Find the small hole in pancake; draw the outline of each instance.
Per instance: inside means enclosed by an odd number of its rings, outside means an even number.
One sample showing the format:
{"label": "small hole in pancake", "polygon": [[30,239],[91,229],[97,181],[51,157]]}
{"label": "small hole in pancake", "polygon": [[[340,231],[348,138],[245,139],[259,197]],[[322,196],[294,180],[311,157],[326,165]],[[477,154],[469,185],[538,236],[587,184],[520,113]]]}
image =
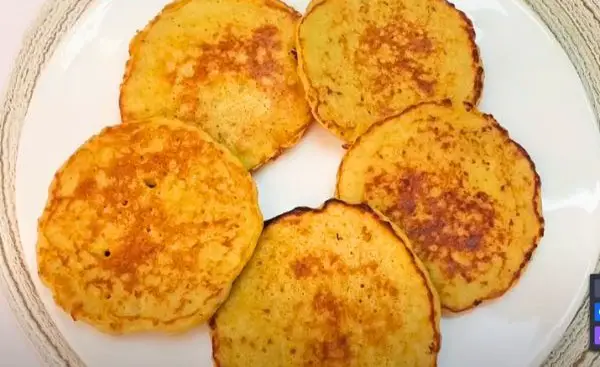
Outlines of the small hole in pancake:
{"label": "small hole in pancake", "polygon": [[110,257],[111,255],[111,254],[110,250],[105,250],[104,255],[106,257]]}
{"label": "small hole in pancake", "polygon": [[289,52],[292,57],[296,60],[297,60],[297,51],[295,49],[291,49]]}
{"label": "small hole in pancake", "polygon": [[111,295],[109,293],[107,296],[106,294],[106,299],[111,299]]}
{"label": "small hole in pancake", "polygon": [[128,200],[123,200],[122,203],[123,206],[127,206],[128,204]]}
{"label": "small hole in pancake", "polygon": [[360,288],[364,288],[366,286],[364,284],[360,284]]}
{"label": "small hole in pancake", "polygon": [[143,180],[145,181],[144,182],[147,187],[153,189],[151,188],[155,188],[157,185],[156,181],[154,179],[148,178]]}
{"label": "small hole in pancake", "polygon": [[149,233],[151,232],[151,228],[150,227],[146,227],[146,232]]}

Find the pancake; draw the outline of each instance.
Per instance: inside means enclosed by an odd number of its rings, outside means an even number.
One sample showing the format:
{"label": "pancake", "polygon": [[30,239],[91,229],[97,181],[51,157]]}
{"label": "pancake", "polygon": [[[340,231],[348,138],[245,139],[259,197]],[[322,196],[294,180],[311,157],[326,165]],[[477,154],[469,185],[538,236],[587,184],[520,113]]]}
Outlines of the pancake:
{"label": "pancake", "polygon": [[179,121],[159,118],[149,121],[108,127],[82,145],[57,172],[50,188],[47,204],[39,221],[37,250],[38,268],[42,282],[51,289],[56,303],[76,320],[81,320],[104,332],[118,334],[146,331],[182,332],[208,319],[227,296],[234,280],[250,257],[261,232],[263,224],[257,201],[257,190],[248,172],[231,153],[199,129]]}
{"label": "pancake", "polygon": [[518,280],[543,235],[544,221],[542,216],[540,179],[528,154],[496,121],[491,115],[483,114],[470,105],[454,104],[447,100],[437,103],[426,103],[413,107],[401,114],[374,125],[348,150],[338,171],[337,197],[352,203],[366,203],[387,217],[407,234],[415,252],[424,263],[439,294],[443,309],[454,312],[460,312],[476,306],[483,301],[501,296]]}
{"label": "pancake", "polygon": [[483,89],[483,72],[473,26],[467,16],[445,0],[400,0],[396,1],[376,0],[322,0],[312,2],[299,26],[297,38],[299,61],[299,73],[314,115],[319,122],[346,142],[352,142],[375,122],[397,113],[412,105],[426,101],[448,98],[477,104]]}
{"label": "pancake", "polygon": [[224,367],[249,366],[435,366],[440,346],[440,311],[439,300],[423,266],[410,250],[405,239],[394,232],[389,223],[382,220],[366,206],[353,206],[331,199],[320,209],[299,208],[268,221],[252,258],[234,285],[230,296],[211,320],[214,365]]}
{"label": "pancake", "polygon": [[300,14],[277,0],[178,0],[169,5],[133,39],[130,45],[130,56],[121,88],[120,101],[122,121],[144,119],[150,116],[162,116],[175,117],[202,128],[216,140],[229,148],[243,163],[247,169],[256,169],[299,141],[312,119],[296,69],[295,33]]}

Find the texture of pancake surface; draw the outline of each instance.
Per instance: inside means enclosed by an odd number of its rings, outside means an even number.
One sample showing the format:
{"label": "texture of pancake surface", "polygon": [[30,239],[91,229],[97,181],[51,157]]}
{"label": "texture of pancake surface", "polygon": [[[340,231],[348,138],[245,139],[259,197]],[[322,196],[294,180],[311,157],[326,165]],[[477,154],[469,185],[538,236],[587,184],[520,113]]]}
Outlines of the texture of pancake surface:
{"label": "texture of pancake surface", "polygon": [[400,115],[374,125],[349,149],[338,171],[337,196],[351,203],[365,203],[386,216],[407,234],[415,252],[424,263],[439,294],[443,308],[456,312],[471,308],[486,300],[501,296],[517,281],[543,234],[544,222],[542,217],[540,180],[533,163],[525,150],[511,139],[506,131],[489,115],[482,114],[469,105],[453,105],[449,100],[438,103],[425,103],[409,109]]}
{"label": "texture of pancake surface", "polygon": [[465,15],[445,0],[400,0],[396,1],[376,0],[317,0],[312,2],[298,29],[297,41],[299,57],[299,73],[304,85],[314,116],[326,127],[347,142],[352,142],[375,122],[399,112],[416,103],[447,98],[477,104],[483,88],[483,72],[472,23]]}
{"label": "texture of pancake surface", "polygon": [[217,366],[225,367],[244,366],[435,366],[440,345],[439,321],[441,312],[438,298],[423,266],[406,244],[406,239],[395,233],[391,226],[365,205],[355,206],[331,199],[320,209],[299,208],[271,220],[266,225],[252,258],[234,285],[230,296],[211,320],[214,359]]}
{"label": "texture of pancake surface", "polygon": [[120,104],[122,121],[142,119],[158,115],[174,117],[199,126],[216,140],[229,148],[243,163],[247,169],[255,169],[276,156],[284,149],[293,145],[301,138],[312,118],[296,69],[295,33],[300,14],[277,0],[178,0],[165,8],[130,44],[130,56],[121,89]]}
{"label": "texture of pancake surface", "polygon": [[182,332],[208,319],[227,296],[233,282],[253,252],[263,226],[262,215],[258,208],[256,188],[248,172],[231,153],[199,129],[182,122],[160,118],[149,121],[108,127],[82,145],[58,171],[50,187],[47,205],[39,221],[37,251],[39,276],[52,291],[56,302],[76,320],[82,320],[105,332],[118,334],[146,331]]}

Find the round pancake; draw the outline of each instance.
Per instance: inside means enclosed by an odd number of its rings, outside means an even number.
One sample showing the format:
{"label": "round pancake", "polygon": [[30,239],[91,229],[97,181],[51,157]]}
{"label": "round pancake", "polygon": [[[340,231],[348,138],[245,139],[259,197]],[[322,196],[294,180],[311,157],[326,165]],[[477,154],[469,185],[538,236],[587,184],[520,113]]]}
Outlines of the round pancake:
{"label": "round pancake", "polygon": [[352,206],[337,200],[330,200],[320,209],[299,208],[268,221],[254,255],[234,285],[230,296],[211,321],[214,360],[216,366],[230,367],[243,366],[435,366],[440,346],[440,307],[438,298],[423,266],[410,250],[405,239],[394,232],[389,223],[382,220],[366,206]]}
{"label": "round pancake", "polygon": [[477,104],[483,88],[483,70],[472,24],[466,15],[445,0],[401,0],[389,2],[385,0],[322,0],[313,2],[299,25],[297,40],[299,59],[299,72],[315,117],[327,128],[347,142],[352,142],[375,122],[399,112],[412,105],[425,101],[447,98]]}
{"label": "round pancake", "polygon": [[367,203],[405,231],[417,255],[423,261],[440,296],[442,307],[448,311],[459,312],[473,307],[486,300],[501,296],[517,281],[543,234],[544,222],[542,216],[539,177],[529,156],[490,115],[482,114],[470,105],[453,104],[448,100],[437,103],[427,103],[416,106],[399,115],[374,125],[349,149],[338,171],[337,194],[339,198],[354,203]]}
{"label": "round pancake", "polygon": [[248,172],[231,153],[199,129],[178,121],[159,118],[149,121],[108,127],[82,145],[57,172],[50,188],[47,205],[39,221],[37,250],[39,274],[43,282],[52,290],[56,303],[76,320],[82,320],[105,332],[118,334],[145,331],[181,332],[207,320],[227,296],[233,282],[251,255],[262,230],[262,216],[257,204],[257,190]]}
{"label": "round pancake", "polygon": [[202,128],[216,140],[229,148],[243,163],[247,169],[255,169],[296,143],[301,137],[312,119],[296,69],[295,33],[300,14],[277,0],[178,0],[168,6],[133,39],[130,45],[130,56],[121,88],[120,103],[122,121],[135,120],[158,115],[178,118]]}

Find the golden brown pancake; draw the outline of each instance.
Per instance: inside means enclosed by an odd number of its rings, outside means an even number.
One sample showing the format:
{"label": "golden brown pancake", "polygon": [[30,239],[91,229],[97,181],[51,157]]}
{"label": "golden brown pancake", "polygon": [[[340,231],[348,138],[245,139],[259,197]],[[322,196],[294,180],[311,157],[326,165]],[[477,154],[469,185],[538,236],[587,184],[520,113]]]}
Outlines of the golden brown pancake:
{"label": "golden brown pancake", "polygon": [[207,320],[228,295],[231,285],[251,255],[261,232],[263,223],[257,202],[257,191],[249,173],[231,153],[199,129],[179,121],[158,118],[153,120],[105,128],[80,147],[58,171],[50,187],[47,205],[39,221],[37,252],[39,275],[52,292],[56,303],[76,320],[82,320],[105,332],[118,334],[145,331],[181,332]]}
{"label": "golden brown pancake", "polygon": [[312,2],[299,27],[297,38],[299,61],[299,73],[304,85],[314,116],[327,128],[347,142],[352,142],[375,122],[399,112],[412,105],[425,101],[447,98],[477,104],[483,88],[483,72],[472,23],[464,14],[445,0],[399,0],[395,1],[377,0],[321,0]]}
{"label": "golden brown pancake", "polygon": [[337,196],[351,203],[366,203],[387,217],[407,234],[415,252],[424,263],[439,294],[443,309],[456,312],[471,308],[486,300],[501,296],[517,281],[543,234],[544,222],[542,217],[540,180],[533,163],[525,150],[510,138],[508,134],[491,115],[483,114],[470,105],[454,104],[447,100],[439,103],[425,103],[409,109],[401,114],[374,125],[350,148],[343,160],[338,173]]}
{"label": "golden brown pancake", "polygon": [[280,154],[282,150],[295,144],[301,137],[312,119],[296,69],[295,33],[300,14],[277,0],[178,0],[167,6],[130,44],[130,55],[121,89],[120,104],[122,121],[135,120],[157,115],[175,117],[200,127],[226,146],[241,160],[247,169],[255,169]]}
{"label": "golden brown pancake", "polygon": [[230,296],[211,321],[215,365],[224,367],[333,366],[435,366],[440,346],[440,307],[438,298],[423,266],[410,250],[406,239],[395,232],[390,225],[366,206],[352,206],[337,200],[330,200],[320,209],[298,208],[271,220],[267,223],[252,258],[234,285]]}

